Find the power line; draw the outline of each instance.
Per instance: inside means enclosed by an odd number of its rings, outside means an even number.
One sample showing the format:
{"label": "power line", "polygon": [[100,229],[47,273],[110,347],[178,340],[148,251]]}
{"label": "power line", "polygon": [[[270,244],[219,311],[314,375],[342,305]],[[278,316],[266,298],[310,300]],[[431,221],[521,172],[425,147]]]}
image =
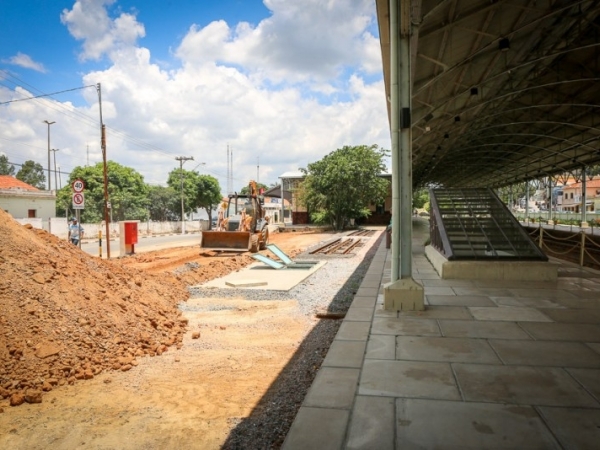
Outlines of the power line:
{"label": "power line", "polygon": [[93,85],[89,85],[91,86],[86,86],[60,91],[48,94],[43,94],[36,96],[18,99],[11,100],[3,102],[0,102],[0,105],[23,101],[36,99],[44,97],[50,97],[50,96],[68,92],[79,90],[89,87],[93,87]]}

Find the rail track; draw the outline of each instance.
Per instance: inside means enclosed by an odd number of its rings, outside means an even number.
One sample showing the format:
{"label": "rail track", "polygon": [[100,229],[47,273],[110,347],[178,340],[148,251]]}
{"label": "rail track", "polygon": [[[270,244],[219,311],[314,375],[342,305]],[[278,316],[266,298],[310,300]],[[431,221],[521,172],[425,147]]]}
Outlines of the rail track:
{"label": "rail track", "polygon": [[316,249],[309,252],[310,254],[331,255],[348,255],[353,253],[360,247],[364,246],[364,242],[362,238],[352,237],[349,236],[344,238],[339,238],[329,242],[321,246]]}

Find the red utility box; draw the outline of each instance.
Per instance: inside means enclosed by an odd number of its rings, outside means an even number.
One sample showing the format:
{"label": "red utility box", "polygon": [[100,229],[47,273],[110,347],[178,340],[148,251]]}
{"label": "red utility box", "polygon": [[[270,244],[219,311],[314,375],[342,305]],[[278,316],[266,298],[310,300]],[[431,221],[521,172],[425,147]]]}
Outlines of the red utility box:
{"label": "red utility box", "polygon": [[138,242],[138,223],[136,222],[125,222],[124,226],[125,236],[125,244],[137,244]]}
{"label": "red utility box", "polygon": [[138,225],[139,221],[119,221],[120,249],[120,256],[134,254],[134,247],[138,242]]}

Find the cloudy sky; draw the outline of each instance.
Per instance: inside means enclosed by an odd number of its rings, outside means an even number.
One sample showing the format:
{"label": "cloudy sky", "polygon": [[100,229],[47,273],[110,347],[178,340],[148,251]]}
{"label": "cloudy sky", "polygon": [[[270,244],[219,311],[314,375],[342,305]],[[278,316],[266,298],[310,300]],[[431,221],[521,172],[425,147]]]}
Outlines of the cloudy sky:
{"label": "cloudy sky", "polygon": [[[48,169],[48,128],[63,182],[74,167],[101,161],[97,83],[101,83],[102,111],[107,131],[107,158],[136,169],[148,183],[165,185],[169,172],[178,166],[177,156],[194,157],[183,166],[217,178],[225,194],[230,183],[235,191],[254,178],[270,186],[282,173],[304,167],[343,145],[377,144],[390,149],[374,0],[3,0],[0,24],[0,152],[16,165],[32,159]],[[232,180],[228,183],[228,147],[232,158]],[[44,121],[57,122],[49,127]]]}

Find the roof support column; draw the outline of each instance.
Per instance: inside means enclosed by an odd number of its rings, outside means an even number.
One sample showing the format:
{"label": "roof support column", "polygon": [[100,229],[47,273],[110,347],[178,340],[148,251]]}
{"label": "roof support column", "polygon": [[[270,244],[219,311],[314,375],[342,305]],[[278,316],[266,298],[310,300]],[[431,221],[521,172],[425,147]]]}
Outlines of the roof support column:
{"label": "roof support column", "polygon": [[392,256],[391,282],[384,286],[384,306],[386,310],[424,310],[424,292],[422,287],[412,279],[412,151],[411,106],[412,88],[410,64],[411,14],[411,0],[390,0],[389,6],[390,18],[390,84],[392,155]]}
{"label": "roof support column", "polygon": [[584,228],[588,226],[586,214],[586,204],[587,200],[586,195],[586,168],[584,165],[582,168],[582,184],[581,207],[582,207],[581,222],[582,222],[581,227]]}

